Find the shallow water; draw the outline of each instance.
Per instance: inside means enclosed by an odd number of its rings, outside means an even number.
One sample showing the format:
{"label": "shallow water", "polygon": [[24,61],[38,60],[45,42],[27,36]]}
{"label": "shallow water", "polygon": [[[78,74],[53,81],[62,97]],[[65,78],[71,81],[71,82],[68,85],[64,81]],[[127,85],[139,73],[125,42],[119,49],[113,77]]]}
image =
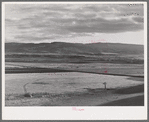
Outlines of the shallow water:
{"label": "shallow water", "polygon": [[86,88],[93,88],[91,89],[100,88],[104,88],[104,84],[102,83],[106,82],[107,84],[107,88],[118,88],[123,87],[136,85],[140,84],[144,84],[143,83],[142,81],[134,81],[130,79],[126,79],[129,77],[123,76],[115,76],[109,75],[93,74],[89,73],[69,72],[64,72],[62,73],[32,73],[12,74],[5,74],[5,90],[6,94],[20,94],[24,93],[24,91],[23,86],[27,83],[28,83],[26,86],[27,92],[33,93],[37,93],[44,92],[58,94],[62,93],[77,92],[82,92],[86,91]]}

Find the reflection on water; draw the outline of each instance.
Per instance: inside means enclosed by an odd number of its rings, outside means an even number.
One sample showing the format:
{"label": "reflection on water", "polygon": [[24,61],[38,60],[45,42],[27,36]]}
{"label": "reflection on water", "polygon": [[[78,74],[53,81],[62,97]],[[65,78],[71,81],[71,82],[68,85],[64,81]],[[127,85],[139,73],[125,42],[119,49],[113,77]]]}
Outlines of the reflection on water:
{"label": "reflection on water", "polygon": [[125,76],[120,76],[104,75],[92,74],[88,73],[70,72],[66,72],[62,73],[33,73],[13,74],[5,74],[5,90],[6,94],[10,94],[15,93],[20,94],[24,93],[23,87],[26,83],[30,83],[26,85],[27,92],[34,93],[41,92],[56,93],[75,92],[81,92],[86,91],[87,88],[95,89],[96,88],[104,88],[104,87],[103,83],[106,82],[107,84],[107,88],[114,88],[130,86],[139,84],[143,84],[143,82],[139,81],[134,81]]}

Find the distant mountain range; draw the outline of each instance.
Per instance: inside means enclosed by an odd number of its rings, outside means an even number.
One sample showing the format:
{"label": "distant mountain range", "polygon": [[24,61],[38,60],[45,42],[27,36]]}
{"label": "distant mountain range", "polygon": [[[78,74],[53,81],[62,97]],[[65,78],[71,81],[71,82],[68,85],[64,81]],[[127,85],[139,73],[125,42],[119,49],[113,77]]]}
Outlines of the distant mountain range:
{"label": "distant mountain range", "polygon": [[90,55],[94,54],[97,55],[109,53],[124,54],[142,54],[144,53],[144,49],[143,45],[126,44],[114,43],[93,43],[87,44],[73,43],[57,42],[54,42],[50,43],[41,43],[37,44],[31,43],[5,43],[5,51],[6,55],[8,53],[45,53],[60,54],[58,55],[65,54],[83,54]]}

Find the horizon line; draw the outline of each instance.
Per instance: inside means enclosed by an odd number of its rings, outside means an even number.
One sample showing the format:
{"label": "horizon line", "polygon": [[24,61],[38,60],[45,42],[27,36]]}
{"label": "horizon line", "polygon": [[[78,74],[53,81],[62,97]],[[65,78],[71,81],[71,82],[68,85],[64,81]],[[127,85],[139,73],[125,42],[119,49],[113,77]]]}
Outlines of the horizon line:
{"label": "horizon line", "polygon": [[38,42],[40,43],[34,42],[4,42],[7,43],[19,43],[24,44],[22,43],[27,44],[45,44],[43,43],[47,44],[48,43],[48,44],[57,43],[65,43],[78,44],[93,44],[104,43],[117,44],[122,44],[135,45],[143,45],[144,47],[144,44],[140,44],[128,43],[122,43],[108,42],[92,42],[86,43],[82,43],[76,42],[78,43],[74,42],[62,42],[58,41],[54,41],[52,42]]}

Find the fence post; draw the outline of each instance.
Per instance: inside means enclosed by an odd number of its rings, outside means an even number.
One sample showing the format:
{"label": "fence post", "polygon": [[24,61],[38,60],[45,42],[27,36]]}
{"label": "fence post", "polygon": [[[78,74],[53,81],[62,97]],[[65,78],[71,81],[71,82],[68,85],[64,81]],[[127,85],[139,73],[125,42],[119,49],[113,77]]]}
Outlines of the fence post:
{"label": "fence post", "polygon": [[105,87],[105,90],[107,90],[106,85],[108,83],[105,82],[103,83]]}

